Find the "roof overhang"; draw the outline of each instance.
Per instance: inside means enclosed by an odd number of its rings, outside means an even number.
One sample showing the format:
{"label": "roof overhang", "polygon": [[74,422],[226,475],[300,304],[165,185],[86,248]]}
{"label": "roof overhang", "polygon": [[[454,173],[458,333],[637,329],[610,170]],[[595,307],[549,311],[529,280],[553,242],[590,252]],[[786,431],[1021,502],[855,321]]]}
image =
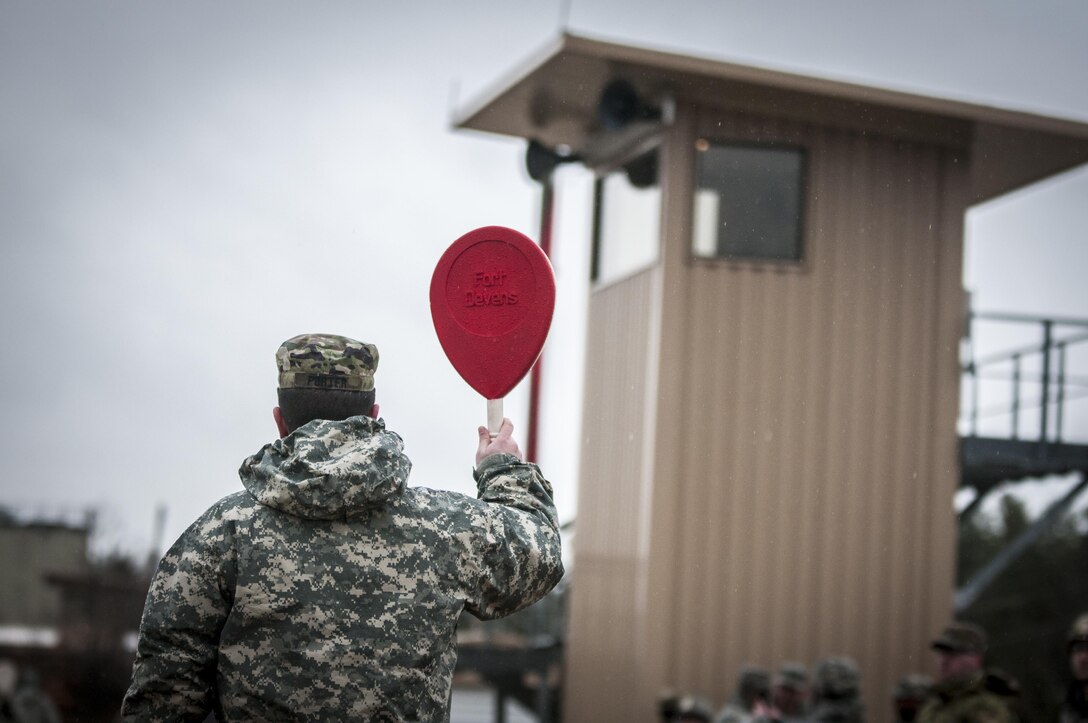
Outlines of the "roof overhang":
{"label": "roof overhang", "polygon": [[694,106],[705,105],[876,133],[908,140],[932,142],[964,150],[970,161],[972,203],[984,201],[1088,161],[1088,123],[940,98],[589,39],[564,34],[499,87],[453,119],[456,127],[537,140],[551,148],[562,146],[584,156],[606,136],[597,119],[597,103],[604,85],[615,78],[627,79],[647,99]]}

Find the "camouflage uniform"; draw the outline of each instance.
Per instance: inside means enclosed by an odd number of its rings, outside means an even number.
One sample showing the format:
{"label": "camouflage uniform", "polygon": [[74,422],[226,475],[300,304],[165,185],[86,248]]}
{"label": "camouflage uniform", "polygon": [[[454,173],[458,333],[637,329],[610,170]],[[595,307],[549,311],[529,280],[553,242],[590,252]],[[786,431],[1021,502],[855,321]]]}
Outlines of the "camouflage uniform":
{"label": "camouflage uniform", "polygon": [[1007,723],[1011,720],[1007,707],[999,697],[987,690],[984,673],[980,673],[965,680],[940,681],[934,686],[930,700],[920,712],[917,719],[921,723],[958,723],[966,721],[973,723]]}
{"label": "camouflage uniform", "polygon": [[144,612],[132,682],[121,713],[136,720],[201,720],[213,708],[220,721],[255,720],[446,721],[456,653],[455,628],[463,608],[484,620],[504,616],[541,599],[562,577],[558,528],[551,488],[536,466],[504,453],[485,458],[475,471],[479,498],[405,485],[411,467],[400,438],[380,421],[359,415],[342,421],[313,420],[245,460],[239,472],[245,490],[226,496],[198,519],[165,555],[152,582]]}

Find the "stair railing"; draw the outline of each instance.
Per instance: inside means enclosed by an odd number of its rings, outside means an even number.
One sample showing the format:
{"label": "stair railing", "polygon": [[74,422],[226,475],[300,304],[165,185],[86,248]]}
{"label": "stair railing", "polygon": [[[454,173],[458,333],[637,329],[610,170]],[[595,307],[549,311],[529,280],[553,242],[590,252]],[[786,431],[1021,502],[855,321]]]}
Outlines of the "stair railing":
{"label": "stair railing", "polygon": [[[1069,349],[1088,342],[1088,319],[1031,316],[1020,314],[970,311],[968,317],[965,357],[963,362],[964,388],[969,390],[970,400],[966,410],[966,424],[970,437],[979,436],[979,418],[1009,415],[1008,439],[1021,439],[1023,413],[1028,410],[1039,410],[1039,426],[1037,439],[1028,435],[1027,441],[1038,441],[1042,450],[1050,443],[1062,443],[1066,435],[1067,411],[1068,402],[1088,396],[1088,374],[1069,373]],[[978,321],[1034,326],[1039,329],[1039,342],[1000,351],[976,357],[974,352],[975,326]],[[984,394],[979,383],[983,381],[1003,380],[1011,383],[1009,398],[983,406]],[[1026,362],[1039,357],[1038,373],[1025,372]],[[1022,390],[1038,385],[1038,396],[1024,394]]]}

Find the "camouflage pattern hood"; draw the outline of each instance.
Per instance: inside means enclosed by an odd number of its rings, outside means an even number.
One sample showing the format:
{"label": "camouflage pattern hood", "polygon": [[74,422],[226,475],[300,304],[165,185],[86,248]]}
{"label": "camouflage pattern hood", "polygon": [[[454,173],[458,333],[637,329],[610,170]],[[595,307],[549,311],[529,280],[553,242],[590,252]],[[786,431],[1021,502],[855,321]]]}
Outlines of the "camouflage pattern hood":
{"label": "camouflage pattern hood", "polygon": [[262,505],[305,519],[322,520],[347,520],[365,515],[370,510],[384,506],[403,495],[412,464],[403,451],[403,440],[399,435],[386,429],[383,421],[360,416],[337,422],[315,420],[301,427],[286,437],[269,444],[243,462],[239,472],[244,487]]}
{"label": "camouflage pattern hood", "polygon": [[184,532],[161,560],[148,592],[130,687],[121,710],[126,720],[151,721],[202,720],[213,710],[219,721],[443,721],[449,718],[450,691],[457,658],[456,629],[463,610],[485,620],[508,615],[542,598],[562,577],[561,542],[551,486],[536,466],[504,452],[486,457],[473,471],[479,497],[405,485],[410,466],[399,438],[374,419],[358,417],[339,422],[314,421],[262,449],[243,463],[240,475],[246,488],[218,500]]}

